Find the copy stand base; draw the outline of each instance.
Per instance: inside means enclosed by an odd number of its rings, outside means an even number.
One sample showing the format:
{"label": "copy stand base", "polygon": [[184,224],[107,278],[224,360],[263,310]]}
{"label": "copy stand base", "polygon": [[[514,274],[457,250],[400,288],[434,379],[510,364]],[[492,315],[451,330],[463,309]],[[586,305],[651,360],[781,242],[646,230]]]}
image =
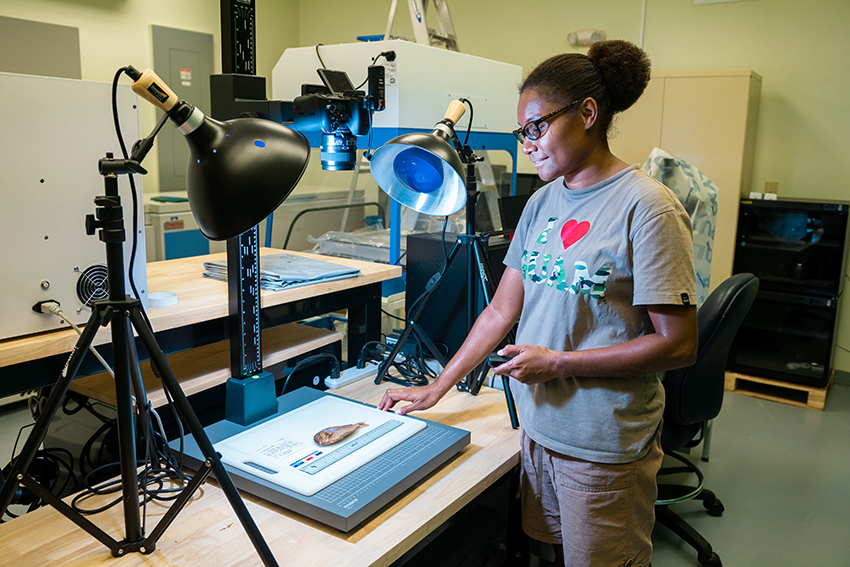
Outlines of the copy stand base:
{"label": "copy stand base", "polygon": [[277,404],[274,377],[269,371],[261,371],[260,373],[242,378],[229,378],[226,383],[225,394],[225,419],[241,425],[248,425],[275,414],[277,410]]}
{"label": "copy stand base", "polygon": [[[96,216],[87,217],[86,226],[90,235],[100,228],[100,238],[106,246],[109,299],[93,303],[91,315],[20,454],[13,463],[9,479],[0,491],[0,515],[5,513],[19,485],[24,485],[107,547],[116,558],[131,552],[150,553],[155,550],[157,541],[208,475],[213,473],[265,565],[277,565],[274,558],[175,377],[144,318],[140,302],[125,295],[123,255],[124,227],[116,173],[128,173],[127,164],[109,159],[100,163],[106,186],[106,196],[96,197]],[[33,480],[27,471],[67,393],[85,355],[91,346],[99,326],[111,326],[112,347],[114,358],[116,401],[125,538],[119,541],[109,535]],[[163,386],[172,397],[178,413],[195,439],[206,460],[202,469],[185,488],[150,533],[145,534],[141,523],[135,437],[134,392],[139,412],[146,411],[147,402],[138,367],[138,358],[133,340],[134,328],[161,375]]]}

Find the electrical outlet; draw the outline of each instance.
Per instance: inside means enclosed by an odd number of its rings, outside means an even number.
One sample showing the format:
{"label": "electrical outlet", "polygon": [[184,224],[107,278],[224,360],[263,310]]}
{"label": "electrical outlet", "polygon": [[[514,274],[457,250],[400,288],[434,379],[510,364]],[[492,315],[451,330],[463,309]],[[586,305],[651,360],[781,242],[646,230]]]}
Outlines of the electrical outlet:
{"label": "electrical outlet", "polygon": [[765,181],[764,192],[767,193],[771,193],[775,194],[778,193],[778,189],[779,181]]}

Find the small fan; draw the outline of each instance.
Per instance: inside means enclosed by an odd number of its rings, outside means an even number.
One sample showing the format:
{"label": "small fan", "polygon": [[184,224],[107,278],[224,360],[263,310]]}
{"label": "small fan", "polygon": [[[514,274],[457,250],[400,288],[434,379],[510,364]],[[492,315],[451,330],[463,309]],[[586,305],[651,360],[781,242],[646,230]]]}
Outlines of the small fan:
{"label": "small fan", "polygon": [[94,264],[82,271],[77,281],[76,291],[79,301],[86,306],[91,306],[94,301],[108,298],[108,288],[107,267],[103,264]]}

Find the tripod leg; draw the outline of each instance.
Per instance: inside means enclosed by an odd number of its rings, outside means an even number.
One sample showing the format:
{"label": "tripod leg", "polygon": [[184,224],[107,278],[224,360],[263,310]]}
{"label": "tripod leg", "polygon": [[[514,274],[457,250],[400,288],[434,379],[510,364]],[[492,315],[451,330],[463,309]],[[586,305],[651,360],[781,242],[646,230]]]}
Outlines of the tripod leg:
{"label": "tripod leg", "polygon": [[170,525],[176,517],[185,506],[199,487],[205,480],[211,471],[211,462],[208,458],[203,464],[202,469],[197,471],[191,480],[165,514],[160,521],[150,533],[146,539],[145,552],[150,553],[155,549],[156,543],[163,533]]}
{"label": "tripod leg", "polygon": [[267,566],[277,566],[275,559],[249,512],[201,424],[168,364],[166,357],[156,342],[152,332],[141,317],[141,313],[137,307],[130,312],[132,322],[155,364],[161,372],[163,384],[172,396],[180,416],[185,422],[203,454],[211,463],[211,469],[224,493],[263,562]]}
{"label": "tripod leg", "polygon": [[44,439],[51,423],[60,407],[82,361],[90,346],[99,327],[100,313],[96,306],[73,350],[49,396],[43,409],[21,452],[13,463],[9,478],[0,491],[0,518],[5,513],[13,498],[17,487],[17,479],[19,475],[26,473],[33,459]]}
{"label": "tripod leg", "polygon": [[149,459],[153,468],[158,468],[160,464],[159,454],[157,450],[156,443],[151,425],[150,413],[152,410],[147,398],[139,364],[139,359],[134,340],[129,337],[128,344],[128,348],[132,358],[131,373],[132,383],[136,401],[136,412],[138,417],[141,436],[145,443]]}
{"label": "tripod leg", "polygon": [[482,386],[483,386],[490,368],[489,364],[485,359],[473,372],[473,376],[472,385],[469,391],[472,395],[478,395]]}
{"label": "tripod leg", "polygon": [[436,360],[440,363],[442,367],[446,366],[447,362],[445,358],[424,330],[414,321],[410,321],[388,356],[381,364],[375,379],[375,384],[380,384],[384,379],[390,366],[395,360],[403,345],[405,344],[411,333],[415,335],[417,339],[424,343],[425,347]]}
{"label": "tripod leg", "polygon": [[425,346],[435,360],[437,360],[444,368],[447,363],[447,361],[428,334],[423,330],[421,326],[414,324],[412,327],[412,331],[416,336]]}
{"label": "tripod leg", "polygon": [[[495,292],[492,283],[492,272],[479,237],[468,235],[466,241],[470,248],[467,253],[468,264],[467,269],[467,283],[468,297],[467,316],[468,320],[467,327],[467,333],[471,330],[475,320],[480,313],[478,309],[478,296],[476,292],[475,281],[479,284],[485,307],[489,305]],[[458,388],[474,395],[478,394],[488,371],[488,365],[484,363],[472,371],[462,382],[458,384]],[[477,280],[473,274],[477,274]]]}
{"label": "tripod leg", "polygon": [[379,366],[375,380],[375,384],[381,384],[388,371],[409,335],[412,331],[415,325],[415,321],[411,321],[406,327],[391,351],[388,357],[383,360]]}
{"label": "tripod leg", "polygon": [[[479,282],[482,288],[486,305],[489,305],[494,294],[492,269],[490,268],[488,260],[480,241],[477,238],[474,242],[474,252],[478,268]],[[503,386],[508,411],[513,429],[519,429],[519,422],[515,403],[509,385],[509,378],[506,376],[502,376]],[[512,343],[515,342],[514,330],[511,330],[507,336],[508,341]]]}
{"label": "tripod leg", "polygon": [[123,554],[121,550],[122,544],[116,541],[99,527],[77,512],[70,506],[28,476],[22,475],[21,483],[42,499],[64,515],[111,550],[114,557]]}
{"label": "tripod leg", "polygon": [[114,365],[116,397],[116,409],[120,462],[126,541],[131,544],[139,542],[142,538],[140,512],[135,433],[135,421],[133,410],[131,379],[131,352],[129,346],[132,335],[126,312],[119,312],[113,318],[111,325],[114,356]]}
{"label": "tripod leg", "polygon": [[513,429],[519,429],[519,421],[515,404],[510,388],[509,377],[507,376],[502,376],[502,381],[506,399],[507,407]]}

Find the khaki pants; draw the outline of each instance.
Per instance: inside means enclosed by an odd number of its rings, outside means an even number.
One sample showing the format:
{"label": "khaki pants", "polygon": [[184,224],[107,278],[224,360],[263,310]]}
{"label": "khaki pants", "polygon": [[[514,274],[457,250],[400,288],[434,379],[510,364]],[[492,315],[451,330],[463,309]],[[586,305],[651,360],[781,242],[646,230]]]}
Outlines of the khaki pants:
{"label": "khaki pants", "polygon": [[521,485],[523,530],[533,539],[563,547],[566,567],[644,567],[650,564],[652,548],[651,535],[654,524],[654,505],[657,494],[656,477],[663,455],[660,445],[660,435],[656,435],[648,454],[640,460],[625,464],[594,463],[566,456],[541,447],[528,437],[523,430],[521,438],[522,448],[522,466]]}

